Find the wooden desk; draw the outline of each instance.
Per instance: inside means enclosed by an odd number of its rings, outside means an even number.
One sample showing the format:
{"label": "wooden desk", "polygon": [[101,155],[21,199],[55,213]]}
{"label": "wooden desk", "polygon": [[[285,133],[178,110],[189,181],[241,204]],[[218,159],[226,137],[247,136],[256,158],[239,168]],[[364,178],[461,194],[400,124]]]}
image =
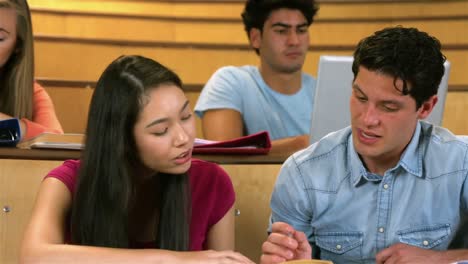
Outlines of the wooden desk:
{"label": "wooden desk", "polygon": [[[17,263],[18,252],[25,226],[28,222],[38,188],[44,176],[53,168],[59,166],[65,159],[79,159],[81,151],[47,150],[29,150],[13,148],[0,148],[0,206],[2,210],[0,214],[0,264]],[[286,156],[265,155],[241,156],[195,155],[195,158],[211,161],[219,164],[230,174],[236,193],[236,208],[240,211],[240,215],[236,217],[236,250],[244,254],[256,262],[260,261],[261,245],[266,237],[266,229],[268,225],[268,218],[270,213],[269,204],[272,189],[279,169]]]}

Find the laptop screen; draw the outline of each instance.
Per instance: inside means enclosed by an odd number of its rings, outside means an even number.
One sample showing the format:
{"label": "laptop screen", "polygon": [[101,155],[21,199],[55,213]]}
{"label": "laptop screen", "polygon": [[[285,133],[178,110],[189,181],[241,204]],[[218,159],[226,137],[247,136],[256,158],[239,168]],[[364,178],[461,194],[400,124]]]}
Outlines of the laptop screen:
{"label": "laptop screen", "polygon": [[[353,76],[352,69],[353,56],[327,56],[320,56],[318,69],[316,90],[315,92],[312,116],[311,121],[310,142],[314,143],[329,133],[341,129],[350,125],[349,98],[351,96]],[[447,60],[444,65],[445,67],[445,72],[438,90],[438,101],[431,114],[425,119],[436,125],[441,125],[442,121],[450,69],[450,64]]]}

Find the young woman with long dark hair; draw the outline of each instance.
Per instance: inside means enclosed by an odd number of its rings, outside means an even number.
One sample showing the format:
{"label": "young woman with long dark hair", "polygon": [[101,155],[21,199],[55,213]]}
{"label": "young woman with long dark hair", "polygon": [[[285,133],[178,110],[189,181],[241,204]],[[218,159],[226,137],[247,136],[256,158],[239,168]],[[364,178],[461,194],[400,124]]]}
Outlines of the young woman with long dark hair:
{"label": "young woman with long dark hair", "polygon": [[234,190],[229,177],[218,165],[191,158],[195,135],[194,117],[178,75],[153,60],[139,56],[123,56],[111,63],[99,79],[91,101],[86,134],[85,147],[80,160],[70,160],[50,172],[41,185],[31,220],[26,230],[21,252],[21,263],[73,263],[252,263],[247,258],[234,251]]}

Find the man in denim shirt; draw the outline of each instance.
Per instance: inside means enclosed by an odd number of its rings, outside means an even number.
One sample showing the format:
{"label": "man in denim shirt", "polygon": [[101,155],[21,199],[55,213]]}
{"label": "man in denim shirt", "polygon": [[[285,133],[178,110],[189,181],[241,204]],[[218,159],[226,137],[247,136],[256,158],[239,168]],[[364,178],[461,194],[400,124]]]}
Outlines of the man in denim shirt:
{"label": "man in denim shirt", "polygon": [[261,263],[278,263],[286,260],[318,258],[331,260],[335,263],[449,263],[462,259],[468,259],[468,250],[447,250],[454,237],[467,209],[468,188],[464,188],[468,169],[468,144],[445,129],[420,120],[429,115],[437,101],[437,90],[444,72],[444,57],[438,40],[414,28],[393,27],[381,30],[362,40],[354,53],[352,93],[350,100],[351,126],[328,135],[308,148],[292,155],[282,167],[272,195],[270,235],[262,247]]}

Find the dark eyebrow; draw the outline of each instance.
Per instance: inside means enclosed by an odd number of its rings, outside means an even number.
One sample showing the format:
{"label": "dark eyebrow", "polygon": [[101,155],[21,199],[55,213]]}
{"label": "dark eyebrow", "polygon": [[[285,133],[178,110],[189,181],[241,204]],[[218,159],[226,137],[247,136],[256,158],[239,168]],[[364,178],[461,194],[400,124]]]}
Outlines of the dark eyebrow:
{"label": "dark eyebrow", "polygon": [[[157,119],[152,122],[145,127],[146,128],[148,128],[157,124],[164,123],[162,122],[166,122],[170,119],[168,118],[159,118],[161,119]],[[185,110],[189,103],[189,101],[187,100],[182,107],[180,111],[181,114],[184,110]]]}
{"label": "dark eyebrow", "polygon": [[[391,104],[393,105],[400,106],[402,105],[401,102],[393,100],[384,100],[380,102],[380,104],[385,105]],[[367,97],[367,96],[360,88],[357,84],[353,84],[353,89],[362,94],[362,95]]]}
{"label": "dark eyebrow", "polygon": [[359,84],[358,86],[355,82],[354,84],[353,82],[352,87],[355,91],[356,90],[361,93],[365,95],[363,91],[360,89]]}
{"label": "dark eyebrow", "polygon": [[280,22],[279,22],[272,24],[272,27],[280,27],[289,28],[293,27],[291,25]]}
{"label": "dark eyebrow", "polygon": [[189,100],[187,100],[182,107],[180,111],[181,114],[186,108],[189,104]]}
{"label": "dark eyebrow", "polygon": [[385,100],[380,103],[383,105],[393,105],[399,107],[403,106],[402,105],[401,102],[392,100]]}
{"label": "dark eyebrow", "polygon": [[[272,23],[272,27],[276,27],[276,26],[280,27],[289,28],[293,27],[292,25],[283,23],[282,22],[278,22],[273,24]],[[306,23],[301,24],[294,26],[297,28],[303,27],[307,27],[309,25]]]}

